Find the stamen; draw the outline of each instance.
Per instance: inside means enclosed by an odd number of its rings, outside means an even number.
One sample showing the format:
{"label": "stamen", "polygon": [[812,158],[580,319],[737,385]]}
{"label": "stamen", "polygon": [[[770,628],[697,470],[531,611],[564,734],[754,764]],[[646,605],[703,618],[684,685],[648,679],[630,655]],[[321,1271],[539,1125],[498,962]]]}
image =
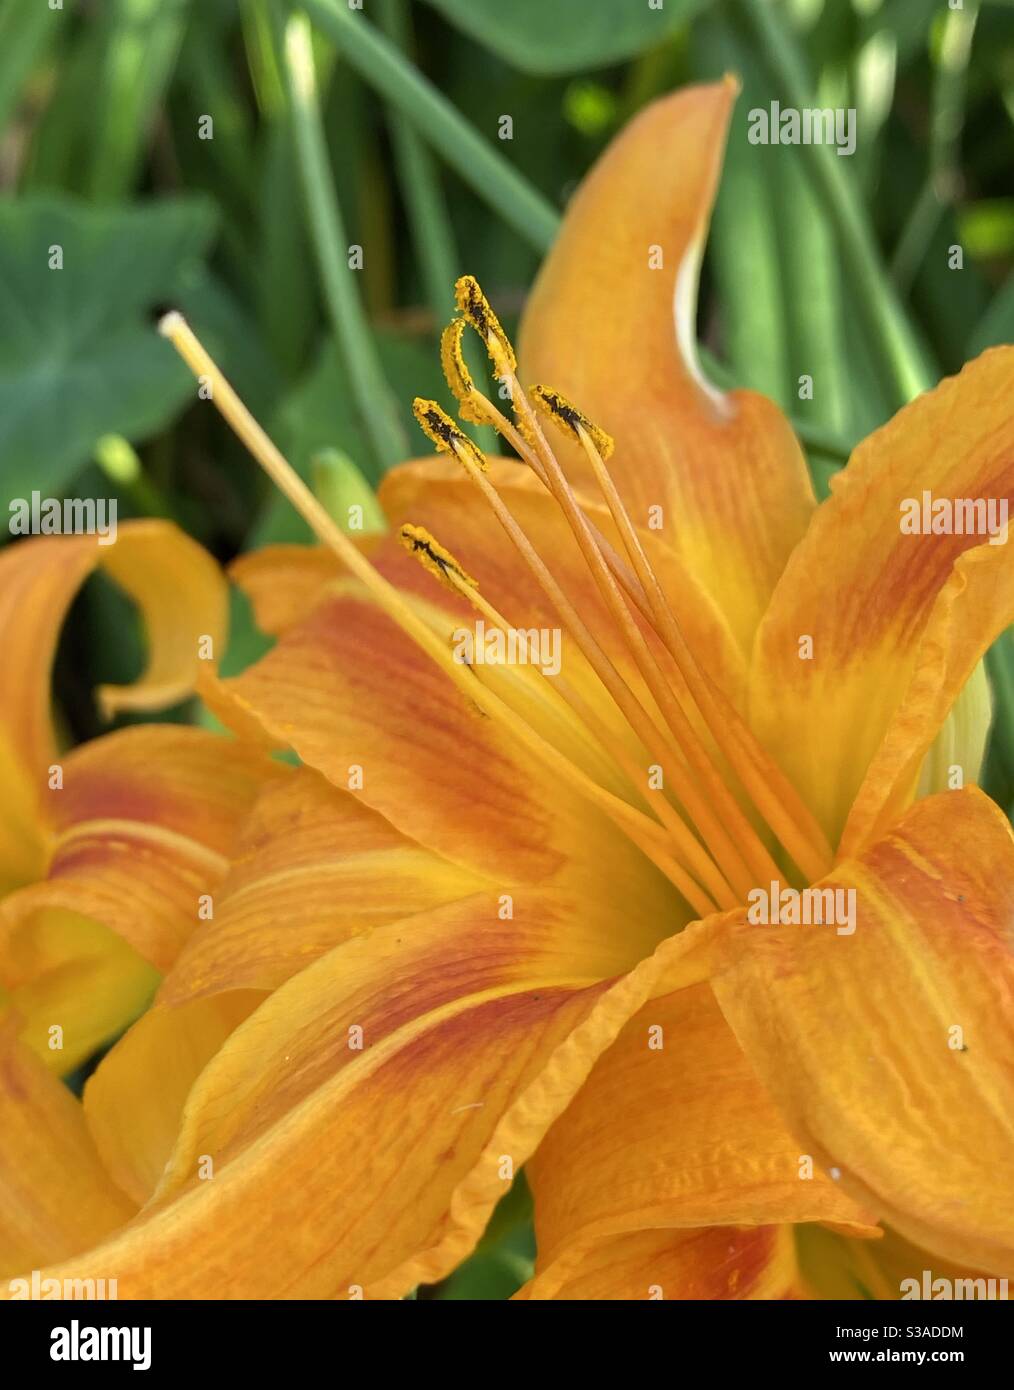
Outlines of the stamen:
{"label": "stamen", "polygon": [[[511,446],[550,492],[549,483],[540,459],[531,444],[487,396],[475,388],[474,393],[485,422],[491,425]],[[588,524],[594,538],[615,577],[643,617],[650,624],[653,618],[647,599],[635,574],[591,520]]]}
{"label": "stamen", "polygon": [[[638,796],[644,777],[627,752],[565,682],[556,677],[552,680],[537,667],[524,666],[519,669],[548,694],[554,704],[561,704],[593,753],[605,753],[615,766],[607,769],[614,777],[617,770]],[[469,583],[468,577],[456,562],[442,568],[438,561],[438,578],[477,609],[491,628],[496,628],[506,636],[514,629],[505,617]],[[678,859],[671,857],[668,874],[695,911],[706,913],[718,910],[716,905]],[[428,571],[434,573],[434,566],[429,560],[429,548],[434,547],[443,556],[450,554],[421,528],[404,526],[401,533],[419,533],[426,541],[417,544],[415,534],[409,535],[409,547]],[[648,786],[643,791],[662,824],[672,830],[678,817],[661,792]],[[671,878],[674,871],[679,882]]]}
{"label": "stamen", "polygon": [[[676,794],[687,809],[718,865],[743,900],[754,884],[778,876],[778,866],[712,764],[682,708],[675,699],[655,659],[633,621],[610,570],[596,544],[587,521],[543,433],[538,420],[513,371],[506,376],[517,418],[524,421],[545,468],[549,487],[563,511],[574,536],[591,569],[596,582],[667,725],[694,772],[705,783],[702,789],[678,762],[672,769]],[[735,841],[726,829],[727,825],[734,831]]]}
{"label": "stamen", "polygon": [[456,452],[460,448],[468,452],[475,466],[485,471],[488,466],[486,457],[475,443],[465,434],[451,417],[434,401],[416,397],[413,403],[414,414],[424,432],[441,452]]}
{"label": "stamen", "polygon": [[[476,466],[467,450],[456,451],[467,472],[479,486],[495,514],[558,613],[566,627],[634,731],[659,765],[671,769],[676,795],[687,806],[687,781],[678,755],[644,709],[598,644],[487,477]],[[732,907],[745,898],[752,881],[746,876],[745,868],[728,839],[706,807],[700,810],[701,818],[708,823],[713,839],[717,840],[740,880],[740,898],[736,896],[721,868],[711,859],[686,825],[678,820],[674,829],[681,855],[721,905]]]}
{"label": "stamen", "polygon": [[[591,746],[605,750],[637,796],[644,796],[660,821],[676,840],[688,833],[678,814],[660,790],[652,787],[646,776],[646,769],[637,765],[617,738],[578,695],[564,678],[556,676],[551,680],[539,669],[536,675],[568,709],[588,736]],[[488,623],[509,636],[512,626],[487,599],[474,590],[466,590],[453,574],[447,574],[448,582],[480,612]],[[689,866],[682,863],[681,868],[689,870]]]}
{"label": "stamen", "polygon": [[546,386],[537,385],[530,388],[529,395],[534,405],[575,442],[581,442],[582,432],[592,440],[602,459],[609,459],[614,449],[614,439],[595,424],[559,392]]}
{"label": "stamen", "polygon": [[[265,471],[321,540],[362,584],[381,609],[450,678],[462,694],[521,741],[529,752],[610,818],[682,893],[679,880],[685,877],[670,858],[666,837],[656,822],[592,780],[520,718],[507,704],[452,657],[437,634],[420,618],[397,589],[378,572],[337,525],[247,409],[181,315],[174,311],[164,316],[158,326],[160,334],[168,338],[198,379],[206,378],[211,382],[213,403]],[[468,437],[456,451],[459,458],[471,457]]]}
{"label": "stamen", "polygon": [[434,539],[424,528],[406,523],[400,529],[399,538],[404,547],[416,556],[425,568],[454,593],[461,593],[460,585],[477,590],[479,586],[477,581],[467,573],[451,554]]}
{"label": "stamen", "polygon": [[502,376],[507,371],[515,371],[517,364],[513,347],[475,278],[469,274],[458,279],[455,286],[455,298],[457,306],[463,317],[476,330],[487,349],[498,375]]}
{"label": "stamen", "polygon": [[[756,740],[733,705],[695,661],[603,461],[611,450],[612,440],[559,392],[547,387],[533,387],[533,401],[570,433],[569,426],[588,454],[601,489],[634,567],[633,572],[592,522],[586,520],[594,541],[627,597],[659,637],[680,672],[708,728],[759,813],[811,883],[826,873],[834,857],[823,831],[786,776]],[[530,439],[521,434],[492,402],[483,397],[484,418],[499,431],[549,489],[548,477]],[[610,449],[604,452],[599,435],[609,440]],[[590,440],[592,451],[580,436],[582,427]]]}
{"label": "stamen", "polygon": [[[603,754],[607,750],[604,741],[595,737],[589,732],[575,707],[571,707],[561,694],[562,683],[557,676],[551,681],[539,667],[525,664],[513,669],[515,674],[537,688],[543,704],[553,704],[555,714],[563,713],[569,732],[577,731],[583,740],[584,749],[596,762],[601,773],[614,783],[623,783],[623,777]],[[437,577],[459,597],[463,598],[484,618],[489,628],[497,628],[507,636],[515,630],[479,591],[478,586],[472,587],[460,565],[441,567]],[[449,553],[420,528],[405,525],[402,529],[402,537],[408,532],[420,532],[428,538],[424,545],[410,544],[410,551],[430,573],[434,572],[428,556],[432,546],[444,554]]]}
{"label": "stamen", "polygon": [[468,322],[463,318],[453,318],[443,331],[441,338],[441,362],[448,385],[458,404],[461,418],[476,424],[491,424],[491,418],[483,407],[483,403],[489,404],[475,386],[463,354],[463,335]]}
{"label": "stamen", "polygon": [[[618,581],[654,631],[659,620],[651,589],[658,584],[646,561],[634,570],[647,602],[618,564],[619,558],[591,527],[571,491],[515,375],[513,350],[474,278],[465,276],[456,287],[459,306],[483,339],[501,377],[508,384],[516,416],[519,452],[528,459],[539,458],[538,474],[564,510],[576,540],[588,560],[600,592],[618,624],[664,720],[704,788],[676,767],[677,792],[733,886],[741,893],[749,891],[750,882],[778,873],[776,863],[709,757],[687,713],[676,698],[643,637],[632,621],[618,585]],[[579,442],[588,436],[600,460],[612,451],[612,439],[557,390],[537,386],[532,393],[534,405]],[[792,819],[778,810],[770,789],[757,786],[755,797],[783,823]],[[816,862],[803,837],[789,829],[789,840],[809,865]],[[714,813],[711,802],[735,832],[735,843]],[[699,702],[705,698],[703,680],[689,692]],[[682,672],[676,652],[670,652]],[[454,341],[460,345],[460,329]]]}
{"label": "stamen", "polygon": [[820,827],[782,771],[755,739],[732,704],[699,667],[651,565],[593,436],[579,425],[577,433],[622,538],[629,557],[650,604],[659,632],[706,724],[757,809],[803,873],[812,882],[824,876],[832,861],[832,851]]}

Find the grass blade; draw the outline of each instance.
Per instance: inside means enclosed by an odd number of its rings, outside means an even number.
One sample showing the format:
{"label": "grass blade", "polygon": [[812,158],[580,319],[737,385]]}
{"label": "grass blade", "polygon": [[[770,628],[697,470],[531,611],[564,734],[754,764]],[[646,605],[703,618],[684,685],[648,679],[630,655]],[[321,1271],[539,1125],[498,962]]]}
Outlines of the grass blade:
{"label": "grass blade", "polygon": [[[829,144],[808,144],[799,146],[809,160],[814,185],[835,228],[852,287],[867,324],[871,349],[876,352],[887,380],[891,382],[897,407],[929,388],[937,375],[901,304],[896,291],[887,274],[866,215],[841,158]],[[739,7],[758,43],[761,57],[776,83],[783,105],[800,110],[816,107],[803,59],[778,7],[763,0],[738,0]]]}
{"label": "grass blade", "polygon": [[297,7],[307,11],[316,25],[333,39],[346,59],[362,77],[412,122],[414,126],[473,190],[538,251],[546,251],[556,235],[560,217],[550,203],[462,117],[449,101],[370,24],[338,0],[307,0]]}
{"label": "grass blade", "polygon": [[86,191],[94,199],[114,199],[129,191],[142,160],[154,120],[174,68],[189,13],[190,0],[117,0],[105,17],[107,39],[99,71],[92,74],[97,101],[94,130],[89,149],[89,174]]}
{"label": "grass blade", "polygon": [[891,273],[900,293],[907,293],[922,262],[945,205],[952,199],[959,182],[960,139],[963,126],[968,67],[978,11],[978,0],[968,0],[968,7],[946,12],[932,96],[928,167],[926,179],[897,244],[891,264]]}
{"label": "grass blade", "polygon": [[0,128],[5,127],[26,82],[44,50],[55,39],[62,16],[44,4],[17,7],[11,3],[0,14]]}
{"label": "grass blade", "polygon": [[[453,284],[465,268],[461,263],[440,180],[440,173],[429,151],[406,115],[389,107],[392,138],[399,181],[411,224],[424,291],[438,331],[454,310]],[[381,0],[381,23],[389,38],[404,52],[410,44],[409,16],[403,0]],[[486,366],[484,357],[477,341],[470,335],[465,349],[466,359],[474,378],[481,380]],[[493,431],[476,425],[464,425],[468,431],[487,452],[495,451],[497,442]]]}
{"label": "grass blade", "polygon": [[347,258],[348,239],[329,166],[318,101],[310,25],[305,15],[296,13],[287,21],[284,38],[284,67],[292,115],[297,156],[310,229],[328,313],[341,350],[358,411],[379,464],[385,469],[407,458],[407,442],[396,413],[396,407],[380,365],[372,335]]}

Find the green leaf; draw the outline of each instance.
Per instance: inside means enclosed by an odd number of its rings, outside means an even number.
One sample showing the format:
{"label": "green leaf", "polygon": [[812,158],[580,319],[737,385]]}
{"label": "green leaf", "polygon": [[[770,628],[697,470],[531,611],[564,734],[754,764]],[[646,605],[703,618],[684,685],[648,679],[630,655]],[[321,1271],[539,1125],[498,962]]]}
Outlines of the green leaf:
{"label": "green leaf", "polygon": [[779,233],[777,199],[778,158],[783,149],[751,145],[747,138],[747,123],[741,114],[762,100],[761,89],[752,70],[754,59],[727,22],[715,15],[694,27],[697,64],[704,76],[718,78],[725,71],[735,71],[744,83],[739,105],[741,117],[731,125],[708,245],[709,264],[715,276],[721,315],[724,358],[737,381],[788,407],[792,398],[787,309],[779,261]]}
{"label": "green leaf", "polygon": [[1001,805],[1010,805],[1014,796],[1014,629],[1008,628],[987,652],[986,663],[991,684],[994,707],[993,721],[980,782],[984,789]]}
{"label": "green leaf", "polygon": [[473,1255],[440,1286],[433,1298],[440,1301],[506,1301],[532,1277],[533,1265],[531,1260],[510,1251],[479,1252]]}
{"label": "green leaf", "polygon": [[[205,251],[215,225],[210,206],[199,200],[165,201],[126,209],[93,209],[72,200],[41,196],[20,202],[0,201],[0,320],[5,325],[0,347],[0,481],[8,497],[60,488],[90,459],[99,436],[115,432],[136,443],[166,426],[193,391],[193,381],[168,344],[159,338],[148,318],[153,307],[172,299]],[[62,248],[62,269],[50,268],[54,247]]]}
{"label": "green leaf", "polygon": [[[519,173],[512,162],[474,129],[434,83],[425,78],[382,33],[338,0],[302,0],[302,5],[316,25],[334,41],[342,55],[362,78],[415,124],[421,135],[502,218],[541,253],[549,248],[558,230],[559,217],[553,205]],[[300,0],[286,0],[295,9]]]}
{"label": "green leaf", "polygon": [[[33,152],[28,166],[26,184],[33,189],[52,188],[83,193],[97,201],[127,195],[152,142],[153,128],[175,68],[176,58],[189,14],[190,0],[107,0],[82,22],[71,14],[80,7],[66,3],[62,11],[50,11],[45,0],[30,0],[22,9],[47,12],[62,32],[58,76],[33,138]],[[174,137],[166,130],[163,140],[163,158]]]}
{"label": "green leaf", "polygon": [[498,1300],[508,1299],[532,1277],[536,1247],[533,1226],[532,1198],[523,1171],[494,1210],[487,1229],[474,1253],[447,1278],[424,1295],[439,1301]]}
{"label": "green leaf", "polygon": [[344,366],[362,430],[368,438],[375,458],[386,468],[405,459],[406,436],[397,419],[397,405],[378,359],[359,285],[346,253],[349,245],[344,214],[335,187],[318,96],[318,83],[310,22],[304,14],[290,16],[282,40],[286,86],[291,108],[297,165],[300,171],[306,219],[315,253],[320,284],[333,331],[343,353]]}
{"label": "green leaf", "polygon": [[908,64],[926,49],[931,26],[942,10],[937,0],[886,0],[881,9],[870,12],[865,18],[865,24],[871,30],[889,31],[894,37],[897,47],[899,67]]}
{"label": "green leaf", "polygon": [[89,169],[88,191],[96,199],[126,195],[145,155],[151,129],[176,62],[190,7],[190,0],[110,0],[102,15],[108,36],[100,67],[94,75],[95,104],[94,126],[88,149]]}
{"label": "green leaf", "polygon": [[62,16],[44,4],[21,6],[8,5],[0,14],[0,128],[5,127],[11,112],[20,97],[22,90],[40,56],[55,39]]}
{"label": "green leaf", "polygon": [[284,386],[283,374],[270,350],[273,345],[259,333],[255,318],[246,302],[235,294],[221,277],[197,262],[191,273],[181,274],[179,289],[174,295],[174,303],[178,306],[241,396],[261,418],[269,413]]}
{"label": "green leaf", "polygon": [[646,0],[429,0],[450,22],[521,71],[539,75],[569,73],[616,63],[666,39],[705,4],[707,0],[666,0],[663,6],[653,9]]}
{"label": "green leaf", "polygon": [[1007,256],[1014,252],[1014,198],[995,198],[967,204],[960,212],[958,224],[960,241],[969,256],[978,259],[997,258]]}
{"label": "green leaf", "polygon": [[[356,415],[355,403],[337,346],[332,340],[326,344],[312,370],[286,397],[269,431],[294,468],[308,482],[312,480],[312,457],[332,448],[347,455],[371,483],[377,481],[377,473],[370,469],[370,447]],[[431,450],[412,417],[411,404],[416,395],[445,399],[448,394],[436,352],[387,332],[375,335],[378,355],[387,380],[391,383],[411,446],[411,457],[422,457]],[[300,543],[312,541],[310,530],[284,497],[272,496],[247,541],[248,548],[275,543]]]}
{"label": "green leaf", "polygon": [[1014,272],[1012,272],[995,295],[989,307],[978,323],[969,341],[966,358],[971,359],[990,346],[1014,343]]}
{"label": "green leaf", "polygon": [[[303,476],[307,476],[312,456],[331,446],[345,452],[366,475],[369,454],[354,409],[354,398],[336,346],[332,340],[324,349],[309,378],[290,395],[279,417],[279,435],[292,463]],[[377,351],[388,378],[394,385],[405,428],[412,443],[411,457],[427,455],[432,449],[420,432],[412,414],[412,401],[416,395],[448,397],[437,352],[389,333],[376,334]]]}
{"label": "green leaf", "polygon": [[386,519],[373,490],[349,457],[335,449],[325,449],[311,458],[311,474],[314,493],[330,516],[345,531],[357,529],[364,535],[383,534],[387,528]]}
{"label": "green leaf", "polygon": [[[801,149],[809,161],[811,177],[824,212],[834,229],[848,281],[849,294],[865,319],[869,351],[876,356],[880,373],[893,388],[897,406],[905,403],[930,386],[938,374],[929,357],[923,339],[906,313],[886,273],[867,210],[860,200],[857,185],[829,144],[802,144]],[[782,105],[802,109],[816,105],[804,54],[782,8],[739,0],[735,8],[749,28],[772,83],[773,94],[780,98]]]}

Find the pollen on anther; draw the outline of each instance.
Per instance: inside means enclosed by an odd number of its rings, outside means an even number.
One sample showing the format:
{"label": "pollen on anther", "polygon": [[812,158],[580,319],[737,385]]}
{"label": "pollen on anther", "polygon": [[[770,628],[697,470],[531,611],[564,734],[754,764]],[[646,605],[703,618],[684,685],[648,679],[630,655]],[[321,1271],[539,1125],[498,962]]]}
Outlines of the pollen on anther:
{"label": "pollen on anther", "polygon": [[463,336],[468,320],[459,317],[452,320],[444,330],[441,339],[441,362],[448,385],[459,404],[459,413],[462,418],[477,424],[487,423],[487,415],[474,403],[478,394],[463,355]]}
{"label": "pollen on anther", "polygon": [[488,467],[488,461],[476,444],[461,429],[437,402],[423,398],[416,398],[413,403],[413,411],[420,427],[440,452],[454,453],[459,456],[465,454],[474,465],[484,473]]}
{"label": "pollen on anther", "polygon": [[478,333],[486,346],[498,374],[502,375],[507,371],[514,372],[517,364],[513,348],[497,317],[474,277],[467,275],[459,278],[455,285],[455,298],[457,306],[464,318]]}
{"label": "pollen on anther", "polygon": [[403,546],[418,559],[425,569],[437,578],[455,593],[461,592],[451,578],[451,574],[470,588],[478,589],[478,582],[466,571],[446,548],[440,545],[430,533],[423,528],[406,522],[400,529],[399,538]]}
{"label": "pollen on anther", "polygon": [[603,459],[608,459],[614,450],[614,439],[593,422],[564,396],[554,388],[538,385],[530,388],[529,396],[536,408],[572,438],[580,442],[579,430],[583,429],[590,439]]}

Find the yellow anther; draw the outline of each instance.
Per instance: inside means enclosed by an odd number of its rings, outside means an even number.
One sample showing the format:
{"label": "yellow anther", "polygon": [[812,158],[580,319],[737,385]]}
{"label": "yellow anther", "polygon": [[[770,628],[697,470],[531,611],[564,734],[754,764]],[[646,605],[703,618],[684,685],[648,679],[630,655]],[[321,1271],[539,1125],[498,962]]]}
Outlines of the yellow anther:
{"label": "yellow anther", "polygon": [[417,397],[413,403],[413,411],[420,426],[439,451],[460,454],[464,452],[481,471],[487,471],[488,461],[480,449],[460,428],[437,402]]}
{"label": "yellow anther", "polygon": [[457,306],[464,318],[478,333],[486,347],[498,375],[503,376],[507,371],[514,372],[517,364],[513,348],[499,321],[474,277],[466,275],[458,279],[455,286],[455,297]]}
{"label": "yellow anther", "polygon": [[529,397],[538,410],[552,420],[554,424],[579,443],[581,429],[588,435],[602,459],[608,459],[613,452],[614,444],[612,437],[595,424],[564,396],[553,388],[537,385],[529,389]]}
{"label": "yellow anther", "polygon": [[418,559],[425,569],[436,577],[454,593],[460,593],[460,588],[453,582],[452,575],[470,588],[478,589],[478,582],[466,572],[449,551],[438,543],[428,531],[421,527],[406,523],[400,529],[399,537],[403,546]]}
{"label": "yellow anther", "polygon": [[441,362],[448,385],[459,404],[459,413],[462,418],[477,424],[489,423],[488,411],[483,410],[480,398],[463,355],[463,336],[468,320],[459,317],[452,320],[444,330],[441,339]]}

